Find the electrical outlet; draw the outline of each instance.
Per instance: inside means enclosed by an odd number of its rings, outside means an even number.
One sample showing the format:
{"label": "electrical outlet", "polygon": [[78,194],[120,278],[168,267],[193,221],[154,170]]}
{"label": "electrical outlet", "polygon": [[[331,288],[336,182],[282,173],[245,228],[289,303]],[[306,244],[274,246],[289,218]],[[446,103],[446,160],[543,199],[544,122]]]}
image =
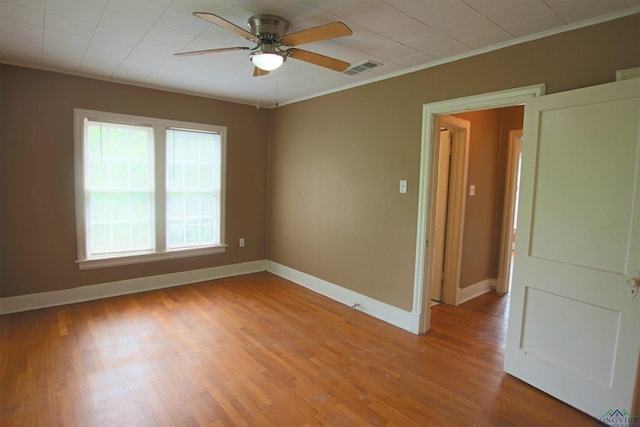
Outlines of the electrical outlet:
{"label": "electrical outlet", "polygon": [[245,238],[240,238],[239,241],[239,247],[243,248],[244,246],[245,248]]}

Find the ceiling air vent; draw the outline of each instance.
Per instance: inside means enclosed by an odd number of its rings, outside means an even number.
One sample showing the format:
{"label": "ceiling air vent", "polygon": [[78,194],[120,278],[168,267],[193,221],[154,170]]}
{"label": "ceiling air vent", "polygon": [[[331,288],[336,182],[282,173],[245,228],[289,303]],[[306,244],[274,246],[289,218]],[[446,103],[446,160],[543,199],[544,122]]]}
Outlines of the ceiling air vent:
{"label": "ceiling air vent", "polygon": [[349,75],[353,75],[369,70],[378,66],[383,65],[383,64],[370,60],[366,62],[352,67],[343,72],[344,74]]}

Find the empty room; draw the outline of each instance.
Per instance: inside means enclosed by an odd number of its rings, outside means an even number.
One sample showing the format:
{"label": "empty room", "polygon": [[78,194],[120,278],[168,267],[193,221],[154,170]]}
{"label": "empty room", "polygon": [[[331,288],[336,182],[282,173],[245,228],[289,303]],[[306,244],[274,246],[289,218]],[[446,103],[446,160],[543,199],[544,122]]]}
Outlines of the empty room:
{"label": "empty room", "polygon": [[0,284],[0,425],[5,426],[493,426],[640,425],[640,128],[640,4],[634,0],[368,0],[271,2],[260,0],[0,0]]}

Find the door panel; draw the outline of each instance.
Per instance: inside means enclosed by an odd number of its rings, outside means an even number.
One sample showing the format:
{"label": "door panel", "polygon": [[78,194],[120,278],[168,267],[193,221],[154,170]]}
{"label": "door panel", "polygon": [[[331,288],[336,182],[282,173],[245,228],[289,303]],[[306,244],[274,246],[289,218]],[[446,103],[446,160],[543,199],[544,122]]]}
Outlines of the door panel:
{"label": "door panel", "polygon": [[[611,386],[620,321],[620,313],[606,308],[580,302],[580,301],[530,287],[526,291],[525,306],[523,322],[523,333],[521,347],[526,351],[544,359],[549,363],[582,376],[586,379],[607,387]],[[584,330],[591,331],[592,339],[584,340],[582,334]],[[582,319],[578,323],[573,319]],[[564,326],[559,329],[557,325]]]}
{"label": "door panel", "polygon": [[[538,162],[535,173],[536,203],[533,214],[531,251],[533,256],[615,272],[624,273],[628,258],[630,224],[633,207],[634,178],[637,147],[631,142],[637,137],[638,127],[625,125],[637,122],[637,100],[624,99],[615,101],[595,103],[574,108],[561,108],[541,112],[539,121],[542,125],[538,144]],[[584,145],[590,138],[602,142],[584,150]],[[580,117],[594,117],[598,120],[581,121]],[[577,122],[581,124],[570,128],[565,124]],[[601,242],[597,247],[593,242]]]}
{"label": "door panel", "polygon": [[633,298],[626,283],[640,267],[640,191],[638,183],[640,155],[640,78],[546,96],[527,101],[525,108],[524,137],[518,222],[509,325],[504,370],[595,417],[601,417],[610,410],[637,411],[634,394],[637,388],[640,347],[640,297]]}

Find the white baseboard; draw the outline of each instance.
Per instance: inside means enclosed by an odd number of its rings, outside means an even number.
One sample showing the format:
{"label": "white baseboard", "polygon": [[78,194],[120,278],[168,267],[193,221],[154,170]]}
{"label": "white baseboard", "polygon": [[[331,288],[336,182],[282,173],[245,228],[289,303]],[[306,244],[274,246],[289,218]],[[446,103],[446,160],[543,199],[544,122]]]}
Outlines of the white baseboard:
{"label": "white baseboard", "polygon": [[412,313],[307,274],[268,260],[261,260],[244,263],[145,277],[124,280],[47,292],[0,298],[0,315],[62,305],[77,303],[116,296],[166,288],[234,276],[258,272],[266,270],[317,293],[349,306],[358,304],[357,309],[381,320],[411,332],[417,333],[417,318]]}
{"label": "white baseboard", "polygon": [[128,294],[183,285],[222,278],[264,271],[267,269],[267,260],[259,260],[250,262],[160,275],[137,278],[48,292],[0,298],[0,314],[4,314],[75,303]]}
{"label": "white baseboard", "polygon": [[379,301],[329,282],[280,264],[268,260],[267,271],[291,281],[312,291],[349,306],[353,306],[357,303],[357,309],[363,312],[379,319],[408,331],[413,332],[412,319],[412,313]]}
{"label": "white baseboard", "polygon": [[458,289],[457,304],[461,304],[481,295],[489,292],[496,287],[497,278],[489,278],[471,285],[467,287]]}

